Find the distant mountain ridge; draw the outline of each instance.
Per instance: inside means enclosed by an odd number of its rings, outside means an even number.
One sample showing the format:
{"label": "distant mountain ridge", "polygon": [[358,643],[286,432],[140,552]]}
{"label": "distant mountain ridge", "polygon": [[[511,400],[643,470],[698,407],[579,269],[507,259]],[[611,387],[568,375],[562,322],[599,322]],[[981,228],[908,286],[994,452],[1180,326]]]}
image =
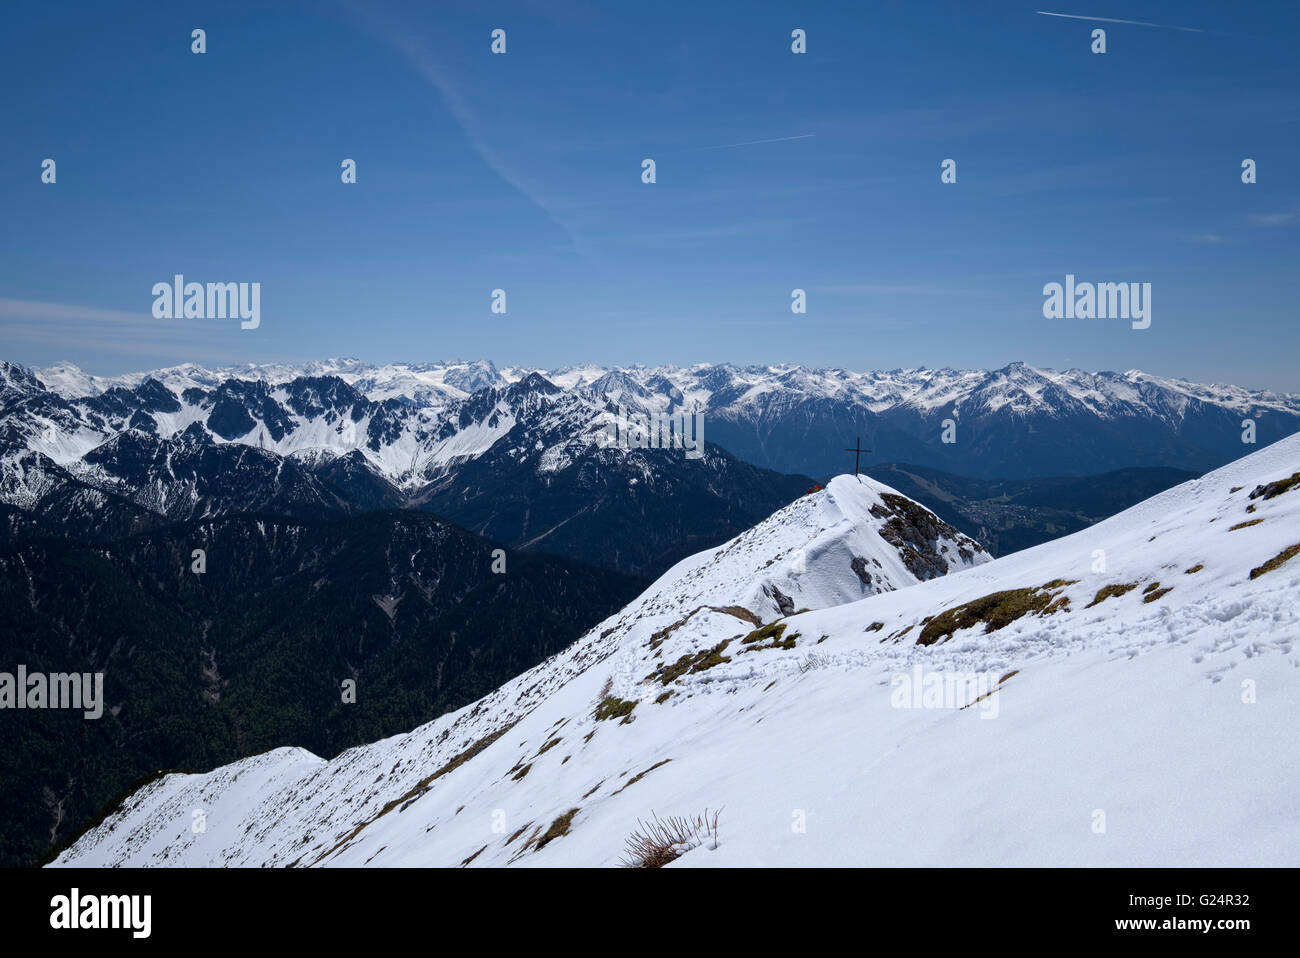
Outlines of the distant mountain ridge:
{"label": "distant mountain ridge", "polygon": [[[1135,370],[1115,372],[1054,371],[1016,362],[997,370],[907,369],[865,372],[786,365],[573,366],[552,370],[496,366],[489,361],[373,364],[350,358],[296,364],[267,364],[209,369],[192,364],[117,377],[94,377],[66,363],[37,371],[32,377],[64,400],[89,400],[138,389],[154,379],[176,397],[224,394],[223,398],[255,407],[301,380],[339,379],[350,390],[332,398],[365,418],[366,435],[315,435],[318,448],[361,449],[375,466],[399,483],[413,481],[455,458],[481,453],[500,432],[473,414],[485,398],[544,381],[560,394],[645,411],[695,410],[704,413],[707,438],[741,459],[780,472],[827,476],[844,470],[843,448],[861,435],[873,450],[864,463],[909,462],[979,478],[1020,478],[1090,474],[1137,466],[1158,466],[1205,472],[1251,451],[1242,441],[1242,419],[1255,419],[1258,446],[1300,430],[1300,395],[1154,376]],[[237,431],[259,417],[247,408],[247,417],[219,418],[226,435],[248,442],[250,433]],[[302,447],[303,437],[267,439],[280,452]],[[953,420],[955,443],[941,441],[945,420]],[[267,431],[272,434],[287,420],[273,415]]]}
{"label": "distant mountain ridge", "polygon": [[[92,538],[99,505],[116,532],[149,524],[151,515],[174,521],[255,508],[301,519],[390,508],[424,508],[513,547],[549,551],[635,574],[656,574],[681,557],[751,525],[809,487],[812,477],[841,471],[860,436],[866,448],[863,470],[908,467],[947,474],[947,493],[972,501],[973,514],[949,511],[919,482],[899,476],[908,491],[1000,555],[1075,529],[1104,512],[1039,502],[1025,515],[1027,486],[1010,507],[965,487],[966,481],[1054,480],[1134,469],[1177,470],[1133,475],[1135,488],[1109,496],[1110,511],[1248,452],[1243,421],[1252,420],[1259,445],[1300,429],[1300,396],[1200,385],[1142,374],[1052,372],[1017,363],[992,372],[919,369],[864,373],[787,366],[571,367],[548,372],[476,362],[376,365],[348,359],[207,369],[193,364],[126,376],[97,378],[65,364],[38,371],[0,362],[0,502],[49,521],[65,516]],[[623,414],[699,413],[709,456],[690,462],[680,449],[621,449],[604,441],[611,424]],[[1057,485],[1062,494],[1086,494],[1086,486]]]}
{"label": "distant mountain ridge", "polygon": [[23,367],[0,362],[0,504],[16,509],[0,532],[10,540],[64,526],[82,540],[139,531],[164,523],[252,512],[302,519],[341,518],[384,509],[415,509],[437,513],[507,546],[567,556],[637,576],[656,574],[684,555],[732,536],[803,493],[813,481],[752,466],[711,445],[703,458],[689,458],[681,448],[621,448],[603,442],[618,407],[590,389],[566,391],[533,372],[509,384],[422,406],[406,398],[371,399],[337,376],[304,375],[282,383],[229,377],[210,387],[194,377],[109,384],[95,394],[67,399]]}

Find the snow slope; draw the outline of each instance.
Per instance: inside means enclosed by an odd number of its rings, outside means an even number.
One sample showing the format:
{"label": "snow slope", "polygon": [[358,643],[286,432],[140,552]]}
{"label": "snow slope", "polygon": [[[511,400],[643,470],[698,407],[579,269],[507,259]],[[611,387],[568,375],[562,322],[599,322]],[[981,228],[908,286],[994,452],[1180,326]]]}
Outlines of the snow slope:
{"label": "snow slope", "polygon": [[727,606],[768,622],[790,612],[831,606],[915,584],[920,578],[907,564],[904,550],[887,540],[887,520],[895,517],[883,497],[902,499],[931,520],[938,535],[927,546],[946,566],[941,574],[992,561],[990,556],[975,542],[881,482],[844,476],[835,478],[825,490],[798,499],[758,525],[718,547],[683,559],[617,616],[618,622],[637,622],[637,634],[671,625],[703,608],[706,615],[710,606]]}
{"label": "snow slope", "polygon": [[[639,819],[720,809],[718,846],[705,839],[672,865],[1300,865],[1297,636],[1300,632],[1300,555],[1279,562],[1300,540],[1300,484],[1264,486],[1300,474],[1300,436],[1293,436],[1072,536],[938,578],[847,602],[834,544],[823,537],[843,519],[855,526],[832,539],[867,541],[873,485],[853,489],[845,476],[731,543],[678,564],[639,599],[570,647],[476,703],[415,730],[323,761],[296,748],[279,749],[200,775],[167,775],[146,786],[56,860],[56,865],[615,865]],[[773,619],[763,585],[777,583],[800,538],[807,568],[799,600],[826,607],[785,618],[783,634],[754,642],[743,610]],[[958,679],[987,677],[990,685],[962,686]]]}

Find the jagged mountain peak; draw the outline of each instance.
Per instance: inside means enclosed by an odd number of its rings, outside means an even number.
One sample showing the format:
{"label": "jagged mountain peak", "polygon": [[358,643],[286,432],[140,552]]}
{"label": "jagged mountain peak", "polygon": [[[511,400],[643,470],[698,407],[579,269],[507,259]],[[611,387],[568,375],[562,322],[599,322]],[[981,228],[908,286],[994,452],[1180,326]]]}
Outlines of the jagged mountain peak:
{"label": "jagged mountain peak", "polygon": [[6,404],[37,393],[43,389],[43,384],[31,370],[24,366],[6,361],[0,361],[0,403]]}
{"label": "jagged mountain peak", "polygon": [[554,395],[561,392],[561,388],[549,380],[546,376],[539,372],[535,371],[529,373],[519,380],[511,384],[507,391],[508,395],[523,395],[536,392],[546,395]]}

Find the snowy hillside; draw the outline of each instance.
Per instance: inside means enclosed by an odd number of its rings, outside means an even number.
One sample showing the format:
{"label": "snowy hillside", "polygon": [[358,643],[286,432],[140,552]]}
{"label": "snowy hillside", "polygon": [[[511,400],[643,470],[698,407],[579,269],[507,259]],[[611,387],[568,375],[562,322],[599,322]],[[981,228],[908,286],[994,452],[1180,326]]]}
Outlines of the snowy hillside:
{"label": "snowy hillside", "polygon": [[826,490],[800,498],[765,521],[720,546],[678,562],[617,617],[619,622],[636,622],[639,629],[670,627],[699,615],[717,614],[757,624],[799,611],[836,605],[915,584],[920,581],[992,560],[978,544],[889,487],[869,479],[844,476],[834,480]]}
{"label": "snowy hillside", "polygon": [[[843,561],[851,552],[887,564],[883,488],[842,477],[725,546],[681,562],[635,602],[565,650],[474,704],[407,734],[348,751],[327,762],[296,748],[278,749],[202,775],[168,775],[144,787],[58,859],[56,865],[615,865],[639,820],[720,810],[717,835],[687,849],[672,865],[1300,865],[1300,820],[1295,813],[1300,684],[1295,648],[1300,628],[1300,438],[1293,436],[1067,538],[948,575],[855,599]],[[775,588],[813,609],[776,622]],[[905,565],[881,570],[892,586],[904,586]],[[802,547],[804,573],[790,566]]]}

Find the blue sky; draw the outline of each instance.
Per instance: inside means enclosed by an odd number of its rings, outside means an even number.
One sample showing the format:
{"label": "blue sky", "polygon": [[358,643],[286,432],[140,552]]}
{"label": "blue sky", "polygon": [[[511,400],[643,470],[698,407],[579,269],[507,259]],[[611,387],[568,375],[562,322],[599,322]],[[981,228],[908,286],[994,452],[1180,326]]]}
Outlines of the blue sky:
{"label": "blue sky", "polygon": [[[0,43],[0,211],[0,357],[38,366],[64,359],[103,374],[195,361],[209,364],[351,356],[373,361],[489,358],[503,364],[785,362],[864,369],[909,366],[997,367],[1016,360],[1057,368],[1126,369],[1300,391],[1296,282],[1300,248],[1300,87],[1294,53],[1300,16],[1294,3],[1028,3],[515,2],[47,3],[11,7]],[[1045,320],[1042,287],[1069,272],[1083,281],[1152,283],[1152,327],[1137,331],[1121,320]],[[261,282],[261,327],[250,331],[229,320],[154,320],[151,288],[178,273],[197,282]],[[1158,27],[1040,16],[1035,10],[1163,23]],[[1242,158],[1258,161],[1258,183],[1240,183]],[[790,53],[791,29],[807,30],[808,53]],[[507,30],[507,54],[490,53],[491,30]],[[357,184],[340,183],[342,159],[358,162]],[[507,290],[507,314],[489,311],[492,289]],[[1107,54],[1090,53],[1093,28],[1107,30]],[[957,184],[939,182],[944,158],[957,160]],[[807,290],[807,314],[790,312],[793,288]],[[190,53],[193,28],[207,30],[207,53]],[[644,157],[656,159],[657,183],[640,182]],[[41,183],[41,161],[56,159],[57,183]]]}

